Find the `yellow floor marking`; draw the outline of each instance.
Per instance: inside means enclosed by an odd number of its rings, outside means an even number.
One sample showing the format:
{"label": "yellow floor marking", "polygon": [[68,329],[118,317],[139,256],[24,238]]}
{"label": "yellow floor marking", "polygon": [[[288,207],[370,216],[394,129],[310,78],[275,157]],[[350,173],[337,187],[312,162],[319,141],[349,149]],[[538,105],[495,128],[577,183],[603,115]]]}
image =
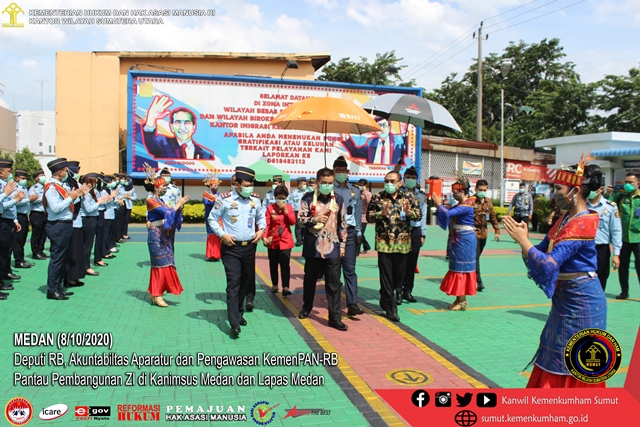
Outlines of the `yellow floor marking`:
{"label": "yellow floor marking", "polygon": [[[507,306],[497,306],[475,307],[467,307],[466,311],[481,311],[492,310],[515,309],[529,308],[540,307],[550,307],[552,303],[542,303],[538,304],[530,304]],[[407,310],[414,314],[421,315],[427,313],[447,312],[450,310],[444,309],[428,309],[420,310],[411,308]],[[626,301],[640,301],[640,298],[630,298],[627,300],[607,299],[607,303],[618,303]]]}
{"label": "yellow floor marking", "polygon": [[[622,367],[617,370],[616,374],[625,373],[629,372],[628,371],[628,366],[626,367]],[[531,374],[531,372],[530,372],[524,371],[526,372],[520,372],[519,374],[527,378],[530,378]]]}

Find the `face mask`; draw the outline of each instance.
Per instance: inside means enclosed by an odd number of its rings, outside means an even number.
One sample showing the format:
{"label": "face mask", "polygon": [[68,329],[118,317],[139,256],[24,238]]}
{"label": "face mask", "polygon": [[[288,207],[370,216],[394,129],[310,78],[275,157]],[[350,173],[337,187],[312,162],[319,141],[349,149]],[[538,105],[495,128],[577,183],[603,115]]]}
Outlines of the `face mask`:
{"label": "face mask", "polygon": [[389,183],[385,183],[384,186],[386,192],[391,195],[395,193],[397,189],[396,188],[396,184]]}
{"label": "face mask", "polygon": [[166,194],[166,190],[167,189],[163,190],[158,193],[160,197],[164,196]]}
{"label": "face mask", "polygon": [[25,187],[27,186],[27,180],[23,180],[25,179],[21,180],[18,183],[20,186]]}
{"label": "face mask", "polygon": [[571,203],[570,199],[569,199],[562,194],[558,193],[554,194],[554,200],[555,200],[558,207],[562,210],[569,210],[571,207]]}
{"label": "face mask", "polygon": [[417,180],[416,179],[408,178],[406,179],[405,180],[405,184],[408,189],[413,189],[415,188],[417,184]]}
{"label": "face mask", "polygon": [[250,197],[253,192],[254,187],[252,186],[248,187],[241,187],[241,196],[246,198]]}
{"label": "face mask", "polygon": [[65,174],[61,179],[62,182],[65,182],[68,178],[68,174]]}
{"label": "face mask", "polygon": [[301,185],[300,188],[300,190],[305,191],[307,189],[307,185]]}
{"label": "face mask", "polygon": [[348,174],[346,173],[336,173],[335,177],[337,182],[339,183],[343,183],[347,180]]}
{"label": "face mask", "polygon": [[477,197],[482,199],[486,197],[486,191],[478,191],[477,193]]}
{"label": "face mask", "polygon": [[42,184],[45,184],[47,180],[48,179],[44,176],[40,176],[42,177],[39,177],[38,182]]}
{"label": "face mask", "polygon": [[13,174],[11,173],[9,173],[6,179],[8,181],[12,180],[13,178]]}
{"label": "face mask", "polygon": [[592,199],[594,199],[598,197],[598,192],[596,191],[591,191],[589,194],[588,198],[591,200]]}
{"label": "face mask", "polygon": [[272,191],[274,191],[278,186],[278,184],[272,184]]}
{"label": "face mask", "polygon": [[77,181],[79,179],[80,175],[76,173],[77,174],[73,174],[73,179]]}
{"label": "face mask", "polygon": [[327,195],[331,194],[331,191],[332,193],[334,187],[333,184],[320,184],[319,189],[320,193],[326,196]]}
{"label": "face mask", "polygon": [[169,184],[171,181],[171,177],[169,176],[164,176],[164,177],[166,184]]}
{"label": "face mask", "polygon": [[110,189],[114,189],[117,185],[117,182],[113,182],[108,185],[108,186]]}
{"label": "face mask", "polygon": [[627,183],[625,183],[623,187],[626,193],[632,193],[634,192],[636,188],[633,184]]}
{"label": "face mask", "polygon": [[526,191],[525,190],[524,188],[520,188],[519,191],[520,194],[522,194]]}

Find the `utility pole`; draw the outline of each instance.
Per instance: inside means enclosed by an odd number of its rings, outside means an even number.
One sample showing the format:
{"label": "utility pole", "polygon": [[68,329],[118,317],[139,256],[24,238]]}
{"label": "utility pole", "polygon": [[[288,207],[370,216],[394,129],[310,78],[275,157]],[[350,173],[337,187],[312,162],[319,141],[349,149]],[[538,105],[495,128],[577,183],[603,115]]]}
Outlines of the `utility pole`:
{"label": "utility pole", "polygon": [[[483,22],[481,22],[477,32],[478,48],[477,70],[478,74],[477,85],[477,91],[478,95],[477,100],[477,122],[476,141],[482,141],[482,113],[483,99],[482,66],[483,62],[482,55],[482,32]],[[484,38],[487,39],[488,35]],[[474,32],[474,37],[476,35]]]}
{"label": "utility pole", "polygon": [[48,84],[49,81],[42,79],[44,80],[36,80],[34,79],[35,82],[39,82],[41,85],[41,111],[43,111],[43,87],[45,82],[47,82]]}

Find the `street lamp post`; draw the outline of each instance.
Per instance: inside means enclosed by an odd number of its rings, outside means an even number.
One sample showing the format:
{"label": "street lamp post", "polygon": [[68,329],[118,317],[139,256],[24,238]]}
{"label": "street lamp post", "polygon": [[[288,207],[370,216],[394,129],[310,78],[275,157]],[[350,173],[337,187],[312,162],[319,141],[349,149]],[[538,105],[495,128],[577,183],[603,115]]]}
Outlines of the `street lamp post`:
{"label": "street lamp post", "polygon": [[506,60],[502,63],[501,72],[503,80],[501,87],[501,136],[500,159],[500,207],[502,207],[504,202],[504,134],[504,78],[506,78],[511,69],[512,69],[513,65],[511,60]]}

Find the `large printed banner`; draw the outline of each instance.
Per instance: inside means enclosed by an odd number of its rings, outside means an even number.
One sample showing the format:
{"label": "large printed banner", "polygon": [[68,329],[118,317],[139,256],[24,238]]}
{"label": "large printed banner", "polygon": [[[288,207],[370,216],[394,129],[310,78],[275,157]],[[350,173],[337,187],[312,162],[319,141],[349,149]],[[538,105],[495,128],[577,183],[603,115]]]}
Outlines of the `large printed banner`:
{"label": "large printed banner", "polygon": [[[270,126],[269,122],[282,110],[293,103],[309,97],[342,97],[361,105],[384,92],[362,85],[320,85],[316,82],[290,81],[251,78],[131,72],[129,88],[128,172],[134,177],[144,177],[144,162],[158,168],[168,167],[175,178],[200,179],[210,172],[227,179],[238,165],[253,167],[257,171],[288,175],[293,179],[299,176],[311,177],[325,165],[325,149],[328,167],[341,154],[347,159],[352,178],[365,178],[371,181],[380,181],[398,162],[403,161],[403,168],[420,165],[416,141],[420,130],[412,125],[377,119],[383,131],[363,135],[331,134],[325,135],[306,131],[284,130]],[[387,88],[396,92],[418,94],[418,89],[405,89]]]}

